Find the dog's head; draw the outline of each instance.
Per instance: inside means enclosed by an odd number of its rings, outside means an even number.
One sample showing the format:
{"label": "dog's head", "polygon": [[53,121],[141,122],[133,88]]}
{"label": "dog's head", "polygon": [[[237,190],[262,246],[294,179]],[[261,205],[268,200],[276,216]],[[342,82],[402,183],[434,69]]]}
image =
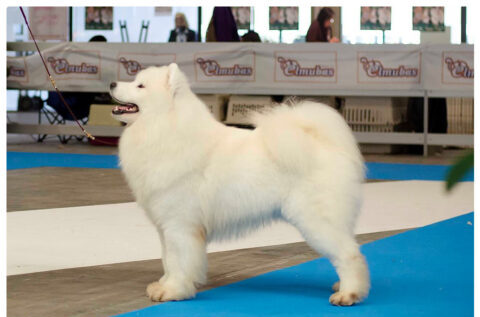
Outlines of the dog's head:
{"label": "dog's head", "polygon": [[110,85],[110,94],[114,100],[122,105],[114,107],[111,114],[114,118],[127,124],[132,123],[142,114],[152,114],[156,112],[166,112],[173,106],[175,97],[184,89],[189,88],[185,77],[176,64],[173,63],[167,66],[157,67],[150,67],[139,72],[133,82],[112,82]]}

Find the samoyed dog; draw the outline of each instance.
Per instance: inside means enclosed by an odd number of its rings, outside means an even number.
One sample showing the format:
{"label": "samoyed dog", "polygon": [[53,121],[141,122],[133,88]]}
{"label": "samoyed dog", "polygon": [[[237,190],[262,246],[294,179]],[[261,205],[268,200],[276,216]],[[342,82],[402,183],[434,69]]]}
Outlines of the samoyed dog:
{"label": "samoyed dog", "polygon": [[216,121],[202,101],[191,91],[187,79],[175,63],[161,67],[151,67],[141,71],[133,82],[117,82],[110,85],[112,97],[121,104],[112,110],[115,118],[127,124],[119,143],[120,165],[137,202],[146,212],[158,230],[162,245],[162,257],[165,274],[158,280],[148,285],[146,291],[152,301],[182,300],[194,297],[198,286],[206,282],[207,263],[206,246],[209,241],[237,237],[277,220],[286,221],[297,228],[312,248],[328,257],[338,273],[339,281],[333,285],[333,293],[330,298],[330,304],[346,306],[359,302],[368,295],[370,283],[367,265],[354,236],[354,227],[359,210],[364,172],[362,157],[351,131],[339,113],[326,105],[312,102],[303,102],[294,106],[280,105],[267,113],[256,115],[254,119],[256,128],[249,130],[228,127]]}

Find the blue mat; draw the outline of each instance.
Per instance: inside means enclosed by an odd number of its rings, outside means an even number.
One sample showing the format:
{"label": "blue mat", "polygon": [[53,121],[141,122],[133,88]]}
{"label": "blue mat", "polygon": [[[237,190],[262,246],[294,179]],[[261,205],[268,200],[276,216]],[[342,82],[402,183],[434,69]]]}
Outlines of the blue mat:
{"label": "blue mat", "polygon": [[371,272],[372,288],[370,295],[366,301],[358,305],[350,307],[337,307],[329,305],[330,287],[338,278],[329,262],[323,258],[292,267],[265,274],[236,283],[199,293],[195,299],[181,302],[170,302],[152,306],[136,311],[120,315],[126,317],[140,316],[144,317],[165,316],[349,316],[473,316],[473,270],[473,212],[466,215],[370,243],[362,247],[362,252],[366,255]]}
{"label": "blue mat", "polygon": [[[436,180],[441,181],[445,180],[447,173],[450,168],[450,165],[432,165],[410,164],[386,163],[366,162],[367,170],[367,179],[397,180],[430,180],[434,181]],[[472,169],[461,181],[474,181],[474,172]]]}
{"label": "blue mat", "polygon": [[[98,168],[118,168],[118,157],[114,155],[71,154],[55,153],[7,152],[7,170],[24,168],[43,167],[47,166],[54,167]],[[367,179],[392,180],[434,180],[439,181],[444,180],[447,172],[450,167],[446,165],[431,165],[409,164],[383,163],[377,163],[367,162]],[[473,181],[473,170],[462,181]]]}
{"label": "blue mat", "polygon": [[114,155],[103,155],[81,154],[48,153],[15,152],[7,152],[7,170],[12,170],[16,169],[40,167],[63,167],[86,168],[111,168],[109,169],[119,168],[118,163],[118,156]]}

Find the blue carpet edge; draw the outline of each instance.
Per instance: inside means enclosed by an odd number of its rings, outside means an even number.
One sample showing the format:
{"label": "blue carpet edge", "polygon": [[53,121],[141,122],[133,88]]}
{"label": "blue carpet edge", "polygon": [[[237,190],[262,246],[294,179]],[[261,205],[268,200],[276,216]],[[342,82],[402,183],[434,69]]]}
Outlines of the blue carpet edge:
{"label": "blue carpet edge", "polygon": [[[102,168],[119,169],[118,155],[79,154],[67,153],[48,153],[7,151],[7,170],[42,167],[62,167],[85,168]],[[391,180],[424,180],[443,181],[450,167],[449,165],[433,165],[375,162],[366,162],[366,179]],[[472,169],[461,181],[474,181],[474,172]]]}

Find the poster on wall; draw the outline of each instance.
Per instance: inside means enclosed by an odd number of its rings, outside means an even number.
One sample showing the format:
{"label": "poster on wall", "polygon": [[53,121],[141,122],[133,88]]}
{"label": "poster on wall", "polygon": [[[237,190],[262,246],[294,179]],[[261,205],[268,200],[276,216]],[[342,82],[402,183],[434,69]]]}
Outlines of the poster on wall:
{"label": "poster on wall", "polygon": [[298,21],[299,20],[298,7],[269,7],[269,30],[298,30],[299,26]]}
{"label": "poster on wall", "polygon": [[391,30],[391,7],[361,7],[361,15],[360,30]]}
{"label": "poster on wall", "polygon": [[441,32],[445,31],[444,18],[444,7],[413,7],[412,17],[413,26],[413,30],[426,31],[437,31]]}
{"label": "poster on wall", "polygon": [[29,23],[34,34],[37,40],[53,40],[68,41],[68,29],[69,25],[68,18],[68,7],[29,7]]}
{"label": "poster on wall", "polygon": [[85,30],[113,30],[113,7],[85,7]]}
{"label": "poster on wall", "polygon": [[231,7],[233,15],[237,25],[237,29],[244,29],[248,30],[250,29],[251,7]]}
{"label": "poster on wall", "polygon": [[154,10],[154,15],[157,16],[171,16],[172,14],[172,7],[155,7]]}

